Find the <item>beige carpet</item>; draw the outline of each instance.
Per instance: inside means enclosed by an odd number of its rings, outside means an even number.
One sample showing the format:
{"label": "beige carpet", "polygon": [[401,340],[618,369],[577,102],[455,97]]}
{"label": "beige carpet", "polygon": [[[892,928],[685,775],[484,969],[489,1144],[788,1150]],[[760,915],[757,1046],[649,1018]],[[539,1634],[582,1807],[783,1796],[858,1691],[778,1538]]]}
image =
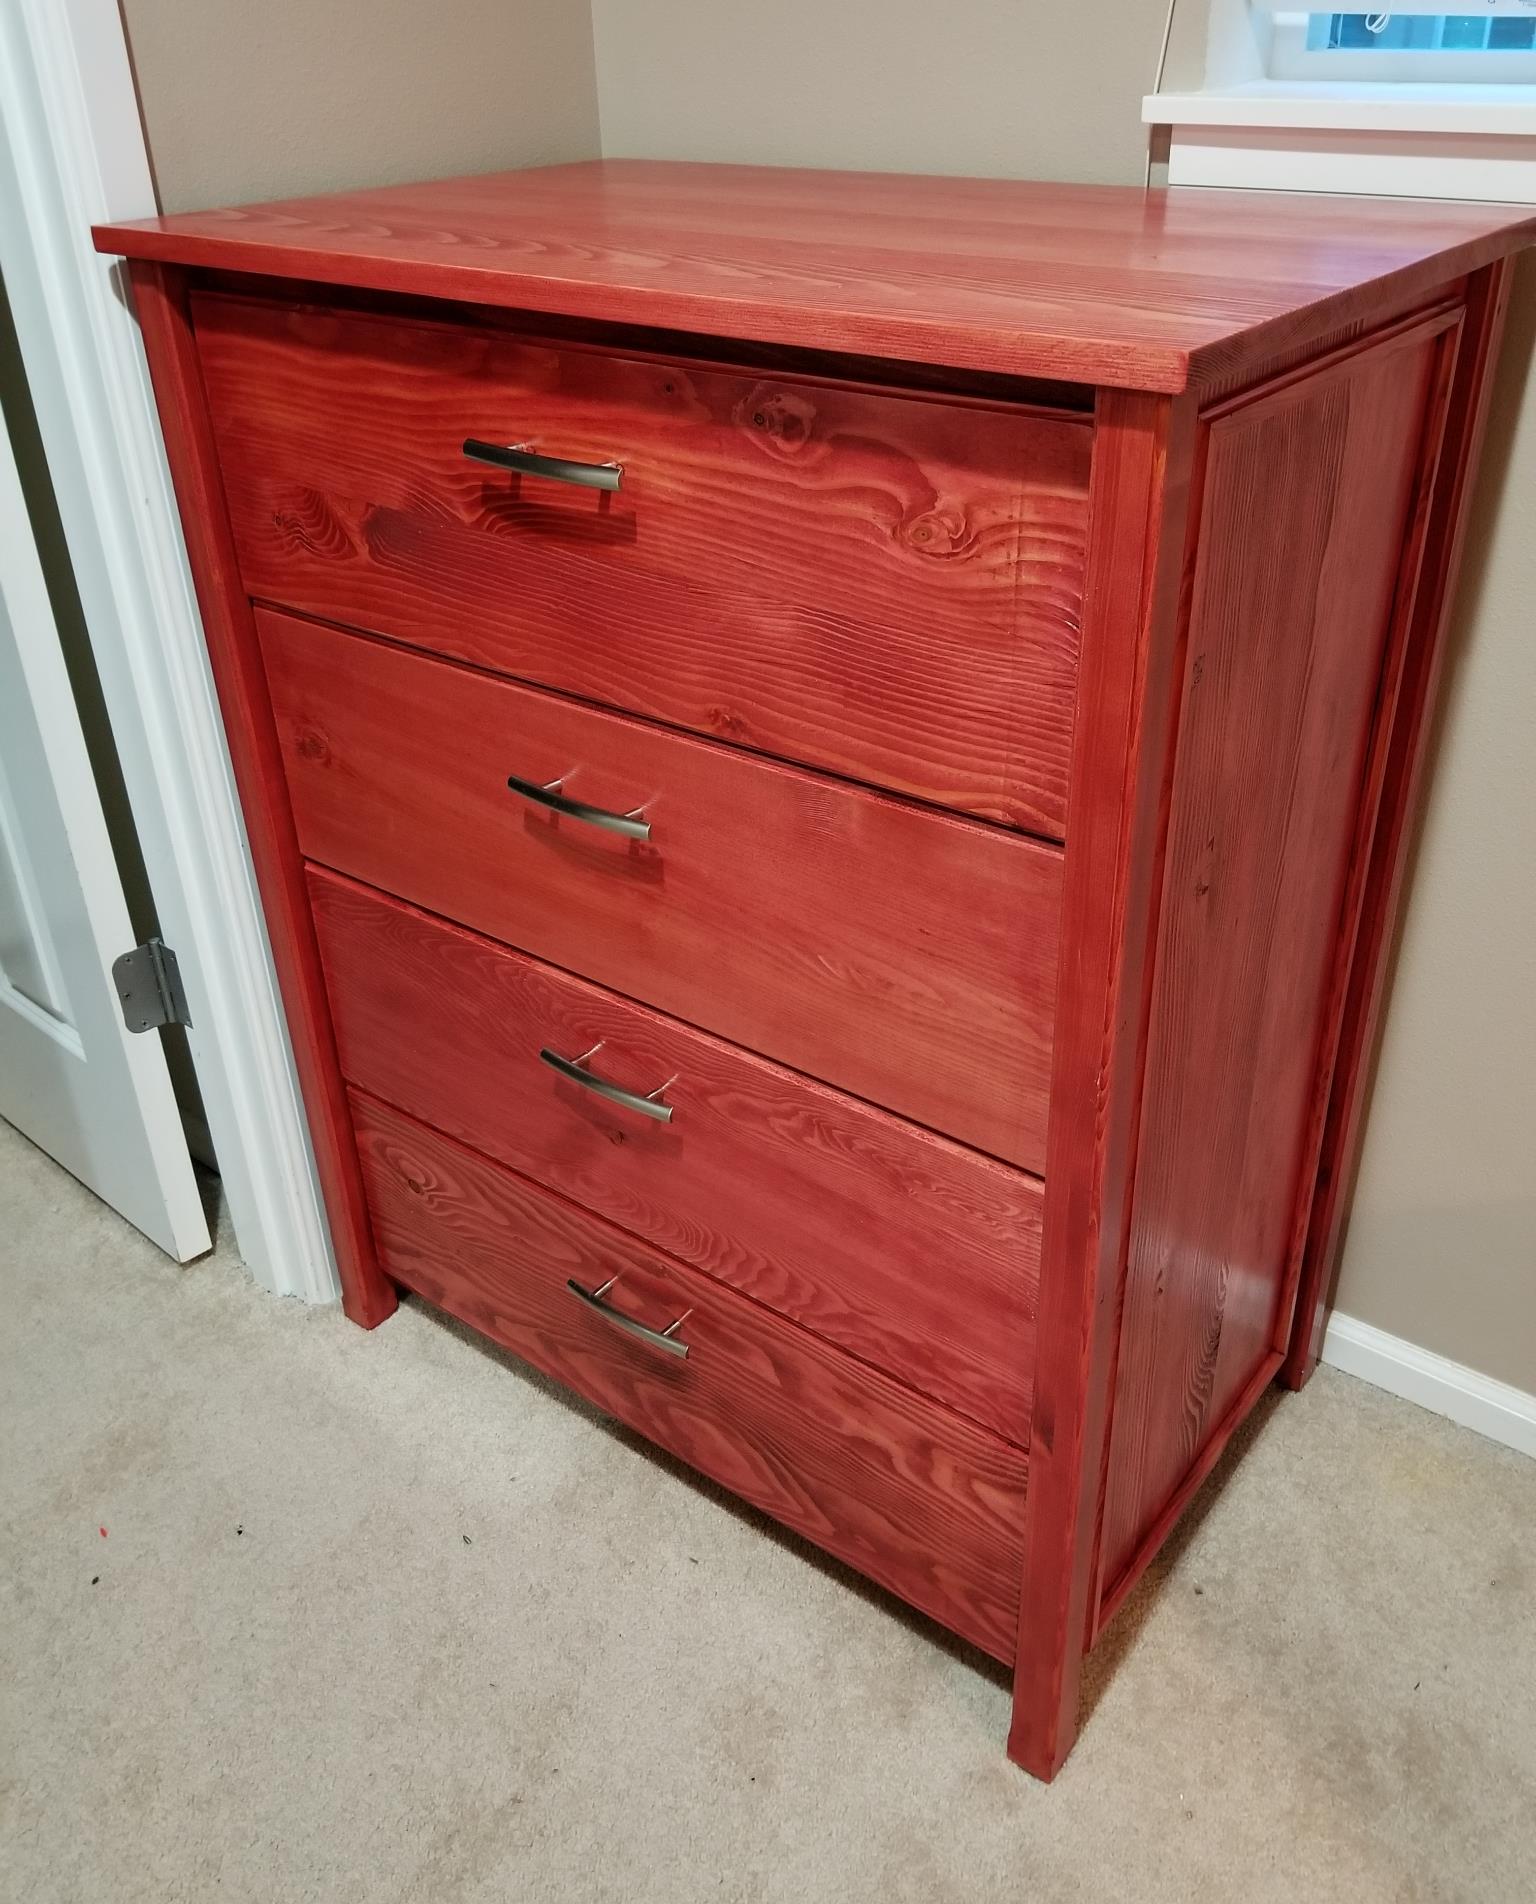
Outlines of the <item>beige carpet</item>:
{"label": "beige carpet", "polygon": [[1000,1674],[437,1319],[411,1307],[373,1334],[257,1292],[226,1251],[179,1271],[11,1131],[0,1125],[0,1332],[3,1336],[0,1893],[24,1901],[310,1900],[844,1901],[1265,1900],[1527,1900],[1536,1866],[1536,1465],[1333,1372],[1262,1410],[1242,1466],[1217,1475],[1173,1554],[1111,1632],[1078,1751],[1053,1789],[1031,1784],[1002,1757],[1009,1698]]}

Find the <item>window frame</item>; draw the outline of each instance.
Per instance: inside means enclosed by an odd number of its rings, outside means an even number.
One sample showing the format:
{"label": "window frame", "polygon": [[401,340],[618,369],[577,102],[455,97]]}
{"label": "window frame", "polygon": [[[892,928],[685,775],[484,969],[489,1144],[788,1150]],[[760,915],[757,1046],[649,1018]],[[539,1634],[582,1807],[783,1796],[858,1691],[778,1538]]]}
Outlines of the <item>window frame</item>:
{"label": "window frame", "polygon": [[[1276,7],[1272,10],[1266,67],[1269,78],[1282,82],[1364,82],[1376,84],[1446,84],[1459,85],[1536,83],[1536,50],[1354,49],[1319,49],[1308,46],[1308,23],[1314,14],[1366,11],[1363,7],[1346,6],[1329,8]],[[1458,9],[1453,4],[1440,6],[1439,13],[1454,15]],[[1471,0],[1461,0],[1466,13],[1476,16]],[[1536,25],[1536,9],[1531,10],[1532,23]],[[1391,12],[1390,6],[1370,11]]]}

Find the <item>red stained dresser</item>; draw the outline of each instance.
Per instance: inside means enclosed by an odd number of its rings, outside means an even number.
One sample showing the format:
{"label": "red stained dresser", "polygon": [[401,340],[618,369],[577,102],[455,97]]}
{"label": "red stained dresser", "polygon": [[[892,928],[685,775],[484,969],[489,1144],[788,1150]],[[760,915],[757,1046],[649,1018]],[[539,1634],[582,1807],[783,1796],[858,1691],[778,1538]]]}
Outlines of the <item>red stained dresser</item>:
{"label": "red stained dresser", "polygon": [[128,259],[331,1218],[348,1315],[373,1327],[406,1290],[460,1317],[1014,1669],[1013,1758],[1050,1778],[1073,1743],[1081,1662],[1264,1387],[1311,1373],[1342,1231],[1511,255],[1536,237],[1536,219],[1508,207],[604,162],[188,215],[98,230],[97,248]]}

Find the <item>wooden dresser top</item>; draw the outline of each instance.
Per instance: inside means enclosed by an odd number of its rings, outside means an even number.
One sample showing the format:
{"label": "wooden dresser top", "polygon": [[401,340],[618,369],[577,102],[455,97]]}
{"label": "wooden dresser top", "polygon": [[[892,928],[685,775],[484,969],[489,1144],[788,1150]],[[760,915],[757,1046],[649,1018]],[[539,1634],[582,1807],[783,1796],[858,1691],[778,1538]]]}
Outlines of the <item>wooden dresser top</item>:
{"label": "wooden dresser top", "polygon": [[224,209],[96,228],[98,250],[152,261],[422,295],[547,314],[1169,393],[1229,375],[1247,360],[1325,335],[1387,295],[1408,299],[1536,240],[1536,213],[1525,207],[1182,188],[1163,190],[625,160],[589,162]]}

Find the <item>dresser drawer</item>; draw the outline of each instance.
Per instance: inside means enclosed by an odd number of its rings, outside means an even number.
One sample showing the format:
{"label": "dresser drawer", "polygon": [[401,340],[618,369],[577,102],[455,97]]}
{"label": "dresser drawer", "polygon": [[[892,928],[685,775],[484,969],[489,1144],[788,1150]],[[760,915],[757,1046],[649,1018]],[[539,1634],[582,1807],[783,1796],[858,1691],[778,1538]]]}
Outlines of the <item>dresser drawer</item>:
{"label": "dresser drawer", "polygon": [[[1060,838],[1063,826],[1084,555],[1090,426],[1080,417],[532,343],[510,332],[204,295],[194,300],[200,355],[245,584],[254,596],[372,630],[621,709]],[[464,456],[469,438],[622,469],[621,488],[608,493],[499,469]]]}
{"label": "dresser drawer", "polygon": [[[1020,1444],[1026,1441],[1038,1284],[1041,1187],[1037,1180],[579,980],[327,872],[311,870],[309,884],[344,1075],[352,1082],[590,1208]],[[639,1105],[601,1096],[600,1080],[626,1091]],[[576,1077],[555,1067],[592,1053]]]}
{"label": "dresser drawer", "polygon": [[[383,1104],[355,1095],[354,1118],[379,1258],[389,1275],[518,1354],[664,1448],[1002,1660],[1015,1650],[1026,1469],[1025,1453],[694,1272],[676,1265],[609,1226]],[[672,1346],[634,1336],[572,1292],[572,1281],[601,1297],[617,1315],[659,1335],[673,1325]]]}
{"label": "dresser drawer", "polygon": [[[1061,877],[1061,853],[1017,834],[924,809],[595,710],[361,636],[259,610],[257,617],[301,848],[305,855],[1032,1170],[1043,1167]],[[641,809],[652,836],[642,841],[557,812],[508,789],[509,774],[529,789],[559,780],[566,796],[616,814]]]}

